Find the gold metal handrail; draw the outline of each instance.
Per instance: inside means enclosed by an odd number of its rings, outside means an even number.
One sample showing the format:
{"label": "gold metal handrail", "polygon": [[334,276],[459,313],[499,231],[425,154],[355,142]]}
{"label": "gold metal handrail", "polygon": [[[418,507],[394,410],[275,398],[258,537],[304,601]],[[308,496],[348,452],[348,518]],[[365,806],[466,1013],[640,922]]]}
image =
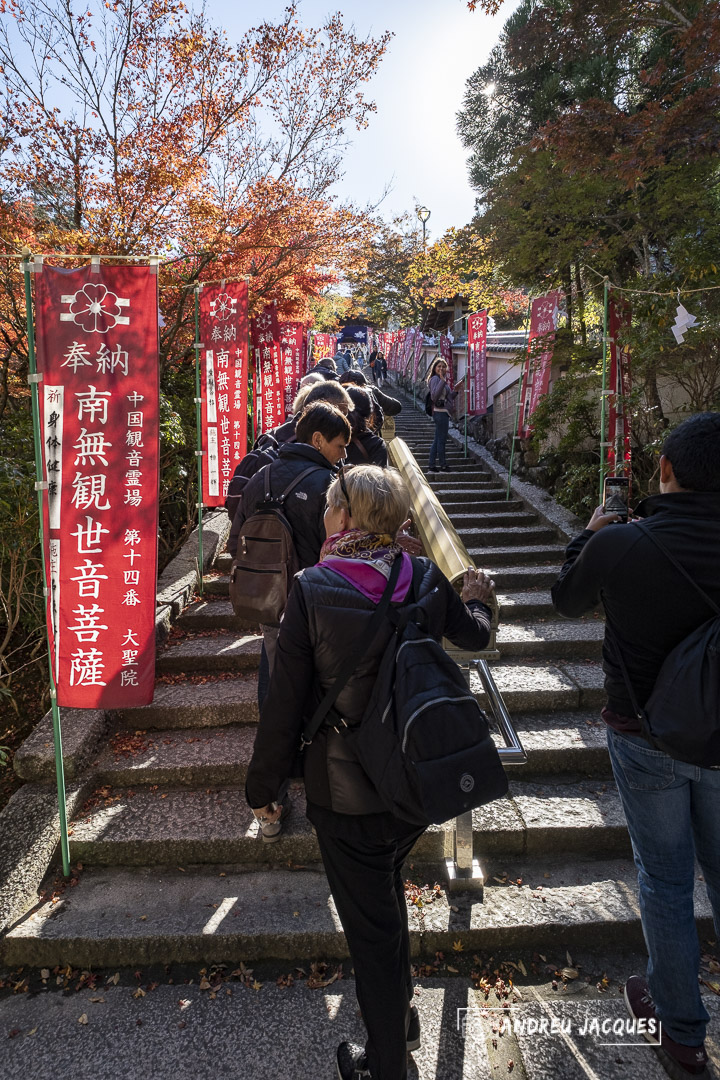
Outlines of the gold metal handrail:
{"label": "gold metal handrail", "polygon": [[[467,568],[476,566],[458,533],[418,465],[414,456],[404,440],[396,436],[388,446],[388,452],[391,464],[400,472],[409,488],[411,496],[412,517],[426,553],[449,580],[459,594]],[[493,590],[489,603],[492,612],[491,633],[487,648],[481,652],[468,653],[467,657],[497,658],[496,635],[499,618],[499,607]],[[449,645],[448,650],[458,659],[466,655]]]}

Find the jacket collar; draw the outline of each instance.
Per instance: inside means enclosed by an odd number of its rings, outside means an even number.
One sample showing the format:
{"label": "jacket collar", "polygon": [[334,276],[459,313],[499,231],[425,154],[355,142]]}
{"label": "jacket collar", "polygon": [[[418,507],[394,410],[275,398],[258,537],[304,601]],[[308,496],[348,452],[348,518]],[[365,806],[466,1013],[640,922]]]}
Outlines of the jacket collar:
{"label": "jacket collar", "polygon": [[653,495],[646,498],[635,508],[635,514],[644,518],[648,518],[658,514],[668,514],[673,516],[712,519],[720,518],[720,492],[695,492],[687,491]]}
{"label": "jacket collar", "polygon": [[278,452],[279,458],[286,459],[288,458],[295,459],[299,458],[305,460],[309,463],[324,467],[333,472],[334,468],[323,455],[312,446],[308,444],[297,442],[291,443],[281,443]]}

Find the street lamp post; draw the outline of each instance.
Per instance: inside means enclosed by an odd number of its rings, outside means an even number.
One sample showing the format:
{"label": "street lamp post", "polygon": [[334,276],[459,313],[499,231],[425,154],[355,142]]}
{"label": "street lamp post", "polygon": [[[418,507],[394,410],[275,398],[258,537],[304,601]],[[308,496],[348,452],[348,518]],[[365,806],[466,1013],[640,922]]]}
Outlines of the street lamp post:
{"label": "street lamp post", "polygon": [[423,229],[423,251],[425,251],[426,241],[426,223],[431,215],[431,211],[427,208],[422,206],[416,209],[416,215],[421,220]]}

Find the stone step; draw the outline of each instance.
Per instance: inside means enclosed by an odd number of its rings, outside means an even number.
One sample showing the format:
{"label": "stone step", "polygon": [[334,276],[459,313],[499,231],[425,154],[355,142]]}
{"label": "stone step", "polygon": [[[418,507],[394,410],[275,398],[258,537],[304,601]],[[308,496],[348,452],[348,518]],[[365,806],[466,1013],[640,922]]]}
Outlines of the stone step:
{"label": "stone step", "polygon": [[219,599],[195,601],[186,608],[177,620],[179,625],[191,632],[204,630],[227,629],[252,632],[256,634],[260,632],[258,624],[249,622],[235,614],[229,600]]}
{"label": "stone step", "polygon": [[221,574],[205,575],[203,579],[203,585],[204,595],[214,597],[225,597],[229,596],[229,574]]}
{"label": "stone step", "polygon": [[[452,521],[467,548],[481,545],[486,548],[509,548],[514,545],[521,547],[549,545],[558,539],[555,530],[547,526],[501,527],[479,527],[473,524],[478,519],[473,515],[454,515]],[[465,526],[464,521],[469,519],[469,523]]]}
{"label": "stone step", "polygon": [[463,508],[450,509],[447,504],[443,504],[444,509],[459,532],[470,530],[482,530],[489,526],[494,530],[501,529],[520,529],[524,531],[538,526],[538,518],[537,514],[525,511],[505,511],[499,510],[491,514],[472,504],[467,503]]}
{"label": "stone step", "polygon": [[[116,786],[159,785],[181,786],[238,785],[244,783],[255,739],[255,725],[246,723],[209,726],[205,725],[192,728],[138,729],[131,733],[124,729],[114,732],[92,765],[94,782]],[[545,773],[574,773],[607,775],[609,771],[604,725],[595,712],[550,713],[528,713],[513,715],[513,722],[520,733],[528,758],[527,765],[512,766],[511,776],[535,776]],[[498,746],[503,745],[498,734]]]}
{"label": "stone step", "polygon": [[216,557],[214,569],[222,573],[229,573],[232,562],[232,556],[227,552],[223,552]]}
{"label": "stone step", "polygon": [[426,479],[432,488],[437,491],[442,490],[463,490],[467,488],[471,488],[476,491],[491,492],[497,492],[497,495],[484,495],[484,497],[499,498],[504,498],[506,493],[506,487],[499,484],[497,480],[480,475],[471,478],[465,473],[461,476],[449,473],[432,473],[426,474]]}
{"label": "stone step", "polygon": [[[595,710],[597,716],[606,699],[604,688],[604,676],[599,660],[578,661],[569,659],[559,659],[551,662],[525,659],[514,661],[505,658],[490,665],[498,689],[511,714],[557,710],[565,711],[578,709]],[[471,668],[470,686],[484,709],[489,708],[477,673]]]}
{"label": "stone step", "polygon": [[460,484],[456,487],[452,487],[452,481],[445,484],[441,482],[431,482],[431,487],[444,506],[455,503],[459,505],[465,505],[468,498],[472,498],[479,504],[489,509],[493,506],[499,505],[505,509],[516,506],[521,507],[525,504],[518,500],[506,500],[504,487],[496,490],[484,489],[480,490],[475,487]]}
{"label": "stone step", "polygon": [[208,636],[194,636],[186,639],[177,644],[172,644],[157,656],[156,669],[157,673],[176,672],[247,671],[258,670],[263,636],[257,634],[218,631],[214,633],[205,631]]}
{"label": "stone step", "polygon": [[[558,711],[534,713],[513,713],[512,720],[528,757],[526,765],[508,766],[508,773],[512,778],[547,777],[565,773],[577,773],[587,776],[611,778],[611,768],[607,745],[606,726],[596,710]],[[495,736],[498,746],[504,745],[499,737]]]}
{"label": "stone step", "polygon": [[512,566],[493,566],[492,576],[496,583],[496,588],[500,590],[511,590],[515,589],[525,591],[534,588],[543,588],[547,589],[556,581],[562,566],[558,564],[543,564],[535,566],[526,566],[522,565]]}
{"label": "stone step", "polygon": [[516,513],[525,511],[525,505],[521,500],[515,499],[508,501],[504,499],[486,497],[496,493],[479,493],[473,490],[468,490],[465,494],[457,496],[435,492],[449,516],[469,510],[482,515]]}
{"label": "stone step", "polygon": [[466,541],[466,547],[476,566],[480,567],[507,566],[511,564],[518,569],[523,565],[536,563],[545,566],[549,564],[556,564],[564,559],[565,547],[559,544],[537,543],[518,543],[518,546],[491,546],[476,544]]}
{"label": "stone step", "polygon": [[[230,964],[272,959],[303,961],[327,957],[346,958],[347,948],[325,876],[318,868],[259,870],[252,874],[221,865],[211,867],[84,868],[76,887],[68,890],[52,905],[44,904],[20,921],[4,939],[2,953],[6,966],[52,967],[69,964],[75,968],[139,968],[158,963]],[[440,893],[422,907],[408,905],[412,956],[432,956],[437,949],[452,957],[455,941],[465,953],[484,952],[495,957],[501,949],[560,952],[598,947],[642,947],[642,938],[637,901],[637,875],[629,857],[598,860],[517,857],[501,863],[488,859],[485,895]],[[712,923],[704,883],[697,881],[695,899],[700,934],[712,935]],[[195,988],[183,986],[173,997],[192,995]],[[427,1077],[446,1076],[432,1068]]]}
{"label": "stone step", "polygon": [[[303,863],[319,860],[317,841],[306,818],[304,793],[300,785],[291,787],[293,807],[279,840],[271,845],[263,842],[241,785],[189,789],[161,785],[99,788],[74,818],[70,827],[73,858],[85,865],[179,865],[212,863],[263,864]],[[476,855],[510,856],[581,852],[589,856],[629,853],[629,841],[620,802],[612,780],[598,779],[560,782],[558,778],[511,781],[509,796],[472,812]],[[449,825],[429,827],[413,850],[414,861],[441,867]]]}
{"label": "stone step", "polygon": [[542,618],[551,617],[555,614],[549,591],[538,589],[534,591],[516,592],[499,592],[496,588],[496,596],[500,609],[500,619],[503,624],[512,620]]}
{"label": "stone step", "polygon": [[255,674],[236,675],[220,678],[216,672],[212,678],[196,675],[183,678],[177,675],[165,677],[178,681],[164,682],[162,676],[156,683],[153,703],[144,707],[119,710],[112,713],[113,726],[118,730],[141,731],[167,728],[172,729],[204,728],[237,723],[256,723],[258,719],[257,692],[257,678]]}
{"label": "stone step", "polygon": [[537,656],[546,656],[551,658],[574,657],[588,659],[600,656],[604,633],[604,623],[598,620],[582,622],[575,620],[548,620],[529,623],[500,623],[497,633],[496,640],[502,658],[513,656],[528,659]]}
{"label": "stone step", "polygon": [[[183,678],[178,675],[161,677],[156,684],[153,703],[147,706],[114,711],[111,716],[114,729],[135,732],[154,731],[158,729],[182,730],[211,728],[223,725],[256,723],[258,718],[257,695],[257,678],[254,674],[238,675],[231,674],[221,679],[217,673],[211,677],[194,675]],[[518,711],[550,709],[599,708],[604,701],[603,674],[598,661],[578,662],[560,661],[550,667],[537,662],[525,664],[509,660],[492,664],[493,675],[511,713]],[[483,707],[488,708],[480,684],[476,678],[473,687]],[[164,678],[178,680],[167,683]]]}

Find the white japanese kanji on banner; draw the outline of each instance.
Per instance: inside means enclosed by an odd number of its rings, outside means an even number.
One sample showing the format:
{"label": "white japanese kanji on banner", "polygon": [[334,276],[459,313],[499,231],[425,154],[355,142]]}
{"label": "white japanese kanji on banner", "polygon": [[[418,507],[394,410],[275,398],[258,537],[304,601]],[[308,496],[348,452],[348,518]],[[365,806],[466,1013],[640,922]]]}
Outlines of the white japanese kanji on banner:
{"label": "white japanese kanji on banner", "polygon": [[35,277],[38,371],[43,375],[39,394],[44,476],[48,485],[45,506],[45,536],[49,594],[47,612],[54,673],[60,707],[109,708],[146,705],[153,700],[155,669],[155,608],[157,564],[158,490],[158,321],[157,274],[147,266],[104,266],[67,271],[46,267]]}
{"label": "white japanese kanji on banner", "polygon": [[292,416],[292,406],[299,387],[299,383],[304,371],[304,324],[293,322],[284,322],[279,324],[283,397],[285,416]]}
{"label": "white japanese kanji on banner", "polygon": [[468,413],[474,415],[484,415],[487,411],[487,311],[483,311],[468,316],[468,365],[469,373],[468,380],[469,394]]}
{"label": "white japanese kanji on banner", "polygon": [[220,286],[205,286],[200,293],[200,335],[203,346],[201,367],[203,503],[208,506],[224,505],[230,480],[237,464],[247,452],[248,340],[248,288],[246,282],[235,282]]}
{"label": "white japanese kanji on banner", "polygon": [[285,413],[280,334],[280,329],[274,305],[268,305],[262,314],[252,320],[252,339],[256,365],[256,381],[260,421],[259,430],[266,433],[284,421]]}

